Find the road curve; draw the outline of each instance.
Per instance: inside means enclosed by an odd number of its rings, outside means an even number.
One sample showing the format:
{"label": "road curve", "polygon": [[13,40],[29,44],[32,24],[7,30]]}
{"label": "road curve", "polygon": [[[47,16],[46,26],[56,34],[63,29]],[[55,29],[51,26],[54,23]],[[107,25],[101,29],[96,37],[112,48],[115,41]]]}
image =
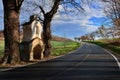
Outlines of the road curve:
{"label": "road curve", "polygon": [[120,70],[118,65],[116,61],[113,56],[112,56],[102,48],[96,45],[88,43],[83,43],[83,46],[74,52],[65,56],[50,60],[42,62],[39,62],[35,64],[29,66],[18,68],[17,68],[10,70],[2,72],[0,72],[0,80],[120,80]]}

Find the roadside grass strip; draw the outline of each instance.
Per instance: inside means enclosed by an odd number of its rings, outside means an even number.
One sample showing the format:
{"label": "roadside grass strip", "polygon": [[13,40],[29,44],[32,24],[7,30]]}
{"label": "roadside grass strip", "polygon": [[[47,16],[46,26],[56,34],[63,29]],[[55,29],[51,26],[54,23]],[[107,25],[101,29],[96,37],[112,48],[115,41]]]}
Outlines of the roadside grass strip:
{"label": "roadside grass strip", "polygon": [[[120,70],[120,63],[116,56],[110,52],[111,51],[113,51],[115,53],[120,55],[120,47],[118,46],[110,45],[106,43],[100,42],[95,42],[97,41],[93,42],[88,42],[91,43],[92,43],[100,46],[109,54],[114,58]],[[111,50],[109,51],[107,50]],[[104,49],[104,48],[105,48],[106,49]]]}

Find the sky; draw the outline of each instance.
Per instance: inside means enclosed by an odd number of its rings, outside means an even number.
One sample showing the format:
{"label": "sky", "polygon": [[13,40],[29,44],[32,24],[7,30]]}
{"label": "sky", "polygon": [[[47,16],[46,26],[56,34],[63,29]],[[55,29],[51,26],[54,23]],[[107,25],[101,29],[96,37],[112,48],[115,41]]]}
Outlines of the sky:
{"label": "sky", "polygon": [[2,0],[0,0],[0,30],[1,30],[5,29],[3,27],[4,22],[3,24],[3,9]]}
{"label": "sky", "polygon": [[[83,5],[83,7],[85,11],[75,15],[71,15],[69,16],[65,14],[59,15],[59,13],[56,14],[51,24],[51,30],[53,35],[64,37],[72,39],[74,39],[74,37],[79,37],[86,34],[90,33],[97,30],[106,20],[106,16],[103,11],[104,5],[104,3],[99,1],[100,0],[97,0],[90,5]],[[0,30],[3,30],[4,29],[3,25],[4,27],[3,22],[3,9],[2,0],[0,0]],[[26,15],[21,14],[20,19],[21,23],[25,21],[27,21],[29,16],[26,13]],[[59,7],[60,12],[61,11],[63,10],[63,9],[61,5]]]}
{"label": "sky", "polygon": [[66,35],[66,37],[71,38],[78,37],[92,32],[97,30],[102,24],[104,24],[107,19],[105,14],[104,13],[104,9],[103,11],[105,3],[101,2],[98,2],[101,0],[94,0],[97,2],[94,2],[90,5],[83,5],[83,7],[85,10],[85,12],[83,13],[78,14],[80,15],[70,16],[68,17],[64,15],[62,17],[60,16],[58,20],[54,20],[53,23],[52,30],[53,28],[53,33],[59,35]]}

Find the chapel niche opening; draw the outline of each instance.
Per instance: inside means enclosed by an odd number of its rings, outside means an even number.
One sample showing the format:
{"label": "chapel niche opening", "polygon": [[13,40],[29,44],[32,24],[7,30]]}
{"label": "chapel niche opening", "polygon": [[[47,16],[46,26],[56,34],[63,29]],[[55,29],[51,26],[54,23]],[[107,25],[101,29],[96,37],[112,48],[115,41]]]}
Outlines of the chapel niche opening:
{"label": "chapel niche opening", "polygon": [[40,59],[41,58],[41,54],[40,54],[42,50],[41,51],[41,47],[42,46],[38,45],[34,47],[33,52],[33,58],[36,59]]}

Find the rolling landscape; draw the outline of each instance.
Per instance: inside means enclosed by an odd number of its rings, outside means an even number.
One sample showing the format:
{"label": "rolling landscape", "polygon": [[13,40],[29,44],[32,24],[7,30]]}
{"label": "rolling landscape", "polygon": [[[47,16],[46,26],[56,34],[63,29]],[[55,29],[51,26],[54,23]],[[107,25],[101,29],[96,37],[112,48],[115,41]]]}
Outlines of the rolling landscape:
{"label": "rolling landscape", "polygon": [[[0,80],[120,80],[120,0],[0,0],[0,58]],[[4,36],[3,34],[4,31]]]}

